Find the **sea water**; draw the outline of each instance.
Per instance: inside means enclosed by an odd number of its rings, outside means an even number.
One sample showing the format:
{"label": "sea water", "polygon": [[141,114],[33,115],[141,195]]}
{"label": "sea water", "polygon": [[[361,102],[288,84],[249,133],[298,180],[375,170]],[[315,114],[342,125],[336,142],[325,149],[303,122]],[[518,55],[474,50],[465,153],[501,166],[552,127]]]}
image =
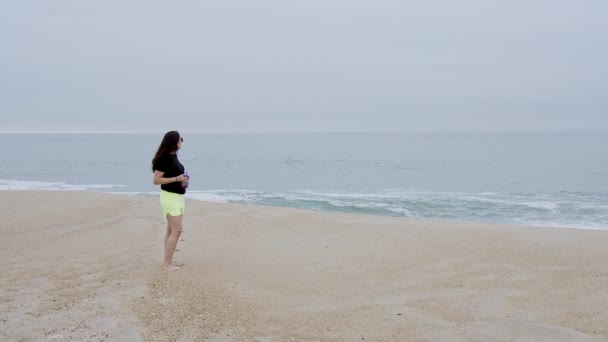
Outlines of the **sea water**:
{"label": "sea water", "polygon": [[[183,133],[184,142],[179,157],[191,178],[187,198],[193,200],[248,203],[329,211],[539,226],[608,229],[608,131],[530,132],[492,132],[306,133]],[[159,187],[152,184],[151,160],[164,134],[122,133],[118,134],[0,134],[0,190],[77,190],[109,192],[140,196],[157,196]]]}

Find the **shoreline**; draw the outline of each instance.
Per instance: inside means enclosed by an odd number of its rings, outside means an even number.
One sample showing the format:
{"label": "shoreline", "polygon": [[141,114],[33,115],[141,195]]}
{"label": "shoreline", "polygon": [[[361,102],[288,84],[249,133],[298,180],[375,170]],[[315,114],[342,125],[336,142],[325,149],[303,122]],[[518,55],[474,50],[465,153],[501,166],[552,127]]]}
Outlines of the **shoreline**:
{"label": "shoreline", "polygon": [[0,328],[1,339],[168,340],[262,341],[305,340],[339,341],[352,340],[445,340],[514,339],[599,341],[608,338],[608,231],[518,226],[317,211],[246,204],[187,201],[183,232],[175,258],[187,265],[174,273],[160,268],[164,225],[156,198],[83,191],[0,191],[1,211],[7,221],[2,226],[2,234],[13,238],[0,241],[0,262],[6,276],[1,279]]}
{"label": "shoreline", "polygon": [[[434,220],[443,223],[457,223],[480,224],[542,228],[576,229],[608,231],[608,226],[598,222],[582,223],[566,223],[554,222],[555,219],[544,222],[537,221],[533,222],[505,222],[504,219],[517,220],[523,220],[519,217],[505,217],[493,220],[476,220],[465,217],[444,218],[436,216],[409,216],[395,212],[387,213],[369,211],[357,212],[362,209],[354,203],[352,207],[347,206],[332,208],[313,208],[300,205],[295,201],[286,200],[284,204],[265,203],[261,201],[249,202],[244,201],[240,202],[223,198],[230,195],[216,195],[215,192],[240,193],[249,193],[266,194],[266,192],[249,190],[194,190],[186,195],[186,200],[208,203],[241,204],[277,208],[288,208],[326,213],[341,213],[357,215],[368,215],[380,217],[394,217],[412,219]],[[65,184],[66,188],[40,189],[0,190],[17,192],[24,191],[81,191],[110,194],[146,197],[158,197],[158,191],[143,192],[139,191],[116,191],[100,190],[100,188],[111,185],[88,185],[73,185]],[[318,201],[321,206],[329,199],[321,197],[309,199]],[[297,194],[301,191],[285,192],[276,192],[279,196],[293,193]],[[460,193],[445,192],[445,194],[458,194]],[[421,191],[425,193],[435,193],[431,191]],[[385,203],[375,203],[381,206]],[[436,210],[446,210],[440,207]],[[468,195],[475,195],[478,193],[472,193]],[[302,193],[307,194],[308,190]],[[204,197],[211,196],[211,199]],[[500,194],[488,193],[495,195]]]}
{"label": "shoreline", "polygon": [[[573,225],[565,226],[546,224],[536,224],[538,225],[493,222],[471,221],[464,219],[444,219],[436,217],[414,217],[399,215],[398,214],[392,215],[376,213],[365,213],[351,212],[347,211],[315,209],[284,205],[286,206],[257,203],[246,203],[238,202],[218,201],[190,198],[186,195],[186,200],[207,203],[234,204],[241,205],[248,205],[265,207],[270,208],[283,208],[325,213],[335,213],[351,215],[358,215],[380,217],[384,217],[399,218],[415,220],[428,220],[435,221],[439,224],[470,224],[495,225],[513,227],[538,228],[563,229],[585,230],[602,231],[608,231],[608,226],[604,226],[598,227]],[[149,197],[157,197],[158,193],[127,192],[125,193],[117,192],[103,192],[101,193]]]}

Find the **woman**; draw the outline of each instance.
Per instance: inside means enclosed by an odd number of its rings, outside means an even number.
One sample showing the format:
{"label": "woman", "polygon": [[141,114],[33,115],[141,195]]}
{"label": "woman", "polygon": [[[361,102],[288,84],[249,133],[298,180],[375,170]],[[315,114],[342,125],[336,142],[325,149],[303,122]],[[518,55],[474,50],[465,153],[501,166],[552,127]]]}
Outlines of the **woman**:
{"label": "woman", "polygon": [[163,214],[167,220],[167,230],[164,241],[164,262],[163,267],[167,270],[178,270],[180,265],[174,264],[173,257],[176,247],[178,241],[182,231],[182,217],[185,206],[184,195],[186,191],[185,187],[182,187],[182,182],[188,182],[188,176],[184,175],[184,166],[179,162],[177,154],[183,143],[183,139],[177,131],[171,131],[166,133],[152,161],[152,169],[154,173],[153,182],[156,185],[161,185],[160,202]]}

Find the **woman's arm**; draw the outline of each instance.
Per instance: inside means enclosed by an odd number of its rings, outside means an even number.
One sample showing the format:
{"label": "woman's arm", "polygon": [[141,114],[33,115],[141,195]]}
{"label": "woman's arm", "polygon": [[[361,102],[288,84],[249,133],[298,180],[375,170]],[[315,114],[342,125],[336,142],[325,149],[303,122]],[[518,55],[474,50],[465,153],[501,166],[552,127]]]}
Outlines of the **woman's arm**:
{"label": "woman's arm", "polygon": [[155,171],[154,173],[153,184],[158,185],[167,184],[175,182],[182,182],[184,177],[182,175],[174,177],[167,178],[163,178],[164,172],[160,171]]}

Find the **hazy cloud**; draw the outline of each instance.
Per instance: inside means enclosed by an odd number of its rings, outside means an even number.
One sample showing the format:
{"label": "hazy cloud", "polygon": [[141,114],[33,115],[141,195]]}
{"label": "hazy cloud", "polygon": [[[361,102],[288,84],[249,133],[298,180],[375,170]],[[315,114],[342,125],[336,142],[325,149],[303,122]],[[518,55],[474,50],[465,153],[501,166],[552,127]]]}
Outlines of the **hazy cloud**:
{"label": "hazy cloud", "polygon": [[0,3],[0,131],[62,130],[95,130],[160,131],[176,128],[185,131],[227,131],[346,130],[608,128],[608,43],[608,3],[604,1],[426,1],[258,1],[105,1],[101,2],[20,0]]}

